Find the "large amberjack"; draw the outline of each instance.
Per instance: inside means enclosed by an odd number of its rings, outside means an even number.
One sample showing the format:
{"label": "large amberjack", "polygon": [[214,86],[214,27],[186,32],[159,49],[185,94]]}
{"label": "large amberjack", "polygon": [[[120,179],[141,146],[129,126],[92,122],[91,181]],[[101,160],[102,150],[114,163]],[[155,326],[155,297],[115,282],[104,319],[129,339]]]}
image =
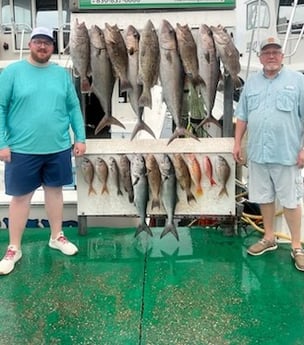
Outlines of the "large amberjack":
{"label": "large amberjack", "polygon": [[167,215],[167,223],[160,237],[161,238],[170,233],[178,240],[179,240],[178,232],[174,223],[174,217],[176,205],[178,200],[177,191],[177,181],[173,164],[168,154],[161,154],[159,162],[159,167],[161,172],[162,182],[161,195],[161,199]]}
{"label": "large amberjack", "polygon": [[139,101],[140,106],[144,106],[148,107],[152,110],[152,101],[151,88],[156,85],[158,80],[159,74],[159,68],[160,58],[158,37],[154,25],[149,19],[141,33],[139,44],[139,64],[138,83],[142,84],[143,88]]}
{"label": "large amberjack", "polygon": [[147,206],[149,198],[149,188],[147,175],[146,170],[145,162],[144,158],[142,154],[137,154],[132,157],[131,164],[132,180],[134,191],[134,203],[136,207],[140,221],[137,227],[137,230],[135,236],[137,236],[142,232],[147,232],[151,236],[153,236],[152,232],[146,222],[147,212]]}
{"label": "large amberjack", "polygon": [[207,114],[205,118],[201,122],[198,127],[202,126],[208,122],[213,122],[214,124],[222,129],[220,124],[212,115],[212,109],[213,111],[216,96],[217,88],[220,76],[220,61],[217,55],[216,49],[211,30],[206,24],[202,24],[198,32],[197,41],[198,60],[199,68],[199,73],[202,78],[204,82],[201,86],[201,91],[203,98]]}
{"label": "large amberjack", "polygon": [[178,50],[181,57],[182,62],[186,76],[189,78],[194,87],[198,85],[203,83],[203,80],[199,74],[199,69],[197,53],[197,46],[193,36],[190,28],[188,24],[182,25],[179,23],[177,23],[176,30],[176,35],[178,46]]}
{"label": "large amberjack", "polygon": [[181,120],[184,92],[184,74],[181,60],[178,51],[175,31],[171,24],[166,20],[162,20],[159,33],[160,59],[160,76],[163,95],[163,99],[166,104],[168,109],[172,116],[176,127],[168,142],[168,144],[180,136],[189,136],[199,141],[197,137],[188,131],[182,126]]}
{"label": "large amberjack", "polygon": [[131,86],[130,82],[129,82],[127,77],[128,61],[127,51],[125,43],[122,35],[120,30],[116,24],[112,26],[105,22],[105,28],[104,32],[106,45],[113,68],[117,77],[119,78],[120,82],[121,91],[127,91]]}
{"label": "large amberjack", "polygon": [[90,74],[90,46],[89,39],[88,30],[84,22],[79,23],[77,17],[70,33],[69,48],[71,59],[73,63],[73,72],[76,77],[80,77],[80,84],[81,92],[90,92],[90,84],[88,78]]}
{"label": "large amberjack", "polygon": [[139,104],[139,99],[141,95],[143,90],[143,86],[138,83],[139,59],[139,47],[140,35],[134,26],[130,25],[127,27],[125,39],[128,56],[128,74],[127,72],[128,79],[131,84],[132,88],[128,90],[128,97],[130,101],[131,106],[135,113],[137,117],[137,121],[135,125],[130,139],[132,140],[140,130],[145,130],[155,138],[155,136],[151,128],[145,123],[143,119],[144,107]]}
{"label": "large amberjack", "polygon": [[216,49],[224,66],[226,70],[230,75],[233,81],[235,87],[239,87],[242,85],[238,75],[241,69],[240,62],[240,54],[233,41],[230,34],[227,31],[221,24],[217,26],[210,26],[211,31],[212,30],[214,42],[215,42]]}
{"label": "large amberjack", "polygon": [[104,112],[104,115],[95,130],[95,135],[99,133],[105,126],[116,125],[125,128],[125,127],[119,120],[112,116],[112,97],[115,80],[114,73],[112,67],[112,65],[107,52],[104,34],[102,30],[96,25],[92,25],[89,31],[90,45],[90,56],[92,75],[92,82],[91,89],[98,99]]}

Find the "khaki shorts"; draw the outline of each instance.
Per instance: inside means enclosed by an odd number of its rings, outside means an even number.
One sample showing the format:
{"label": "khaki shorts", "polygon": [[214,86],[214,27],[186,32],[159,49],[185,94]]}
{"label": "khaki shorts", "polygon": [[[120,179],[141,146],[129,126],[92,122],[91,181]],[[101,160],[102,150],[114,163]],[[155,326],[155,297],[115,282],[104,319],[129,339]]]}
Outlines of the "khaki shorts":
{"label": "khaki shorts", "polygon": [[303,195],[303,183],[302,170],[295,165],[293,166],[285,166],[278,164],[260,164],[250,161],[248,162],[248,176],[249,197],[250,201],[260,204],[272,203],[277,198],[282,206],[287,208],[294,209],[299,205]]}

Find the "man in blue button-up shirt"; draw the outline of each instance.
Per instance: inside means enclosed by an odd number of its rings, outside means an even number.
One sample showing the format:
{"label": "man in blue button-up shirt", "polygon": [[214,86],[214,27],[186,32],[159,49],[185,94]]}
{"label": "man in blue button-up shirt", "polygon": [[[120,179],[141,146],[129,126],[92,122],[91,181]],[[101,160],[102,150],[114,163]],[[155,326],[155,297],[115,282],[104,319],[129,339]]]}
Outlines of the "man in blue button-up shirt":
{"label": "man in blue button-up shirt", "polygon": [[265,233],[263,238],[257,243],[248,248],[247,252],[252,255],[260,255],[265,252],[277,249],[274,232],[275,198],[277,198],[283,207],[284,213],[291,235],[291,256],[295,261],[295,265],[298,270],[304,271],[304,253],[301,243],[301,199],[303,195],[303,179],[301,175],[301,169],[304,165],[303,135],[304,123],[304,76],[300,73],[288,69],[282,65],[283,55],[280,41],[272,37],[262,41],[260,49],[260,61],[263,66],[263,70],[255,74],[246,82],[235,113],[237,120],[235,133],[234,158],[238,163],[242,163],[243,159],[241,155],[241,141],[247,129],[248,136],[248,145],[247,149],[249,178],[249,197],[251,201],[259,204],[262,213]]}

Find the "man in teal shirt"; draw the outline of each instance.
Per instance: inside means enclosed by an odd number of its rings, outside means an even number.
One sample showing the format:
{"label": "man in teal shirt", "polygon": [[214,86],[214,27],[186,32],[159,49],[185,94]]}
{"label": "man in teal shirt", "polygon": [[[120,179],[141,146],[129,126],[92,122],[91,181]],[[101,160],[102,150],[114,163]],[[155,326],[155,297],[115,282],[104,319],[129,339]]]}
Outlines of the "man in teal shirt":
{"label": "man in teal shirt", "polygon": [[247,128],[248,134],[248,143],[247,152],[248,158],[249,198],[251,202],[259,203],[265,231],[264,236],[260,241],[248,248],[247,252],[251,255],[259,255],[277,249],[277,245],[274,235],[275,198],[277,198],[283,207],[284,215],[291,234],[291,255],[298,270],[304,271],[304,253],[301,243],[301,205],[303,193],[303,180],[301,173],[304,163],[303,137],[304,123],[304,76],[300,73],[288,69],[282,65],[283,55],[280,42],[274,38],[270,37],[261,43],[260,54],[260,61],[263,66],[263,70],[252,75],[246,82],[235,113],[237,120],[235,134],[234,157],[237,162],[242,163],[241,148],[241,140]]}
{"label": "man in teal shirt", "polygon": [[33,30],[29,44],[30,54],[28,59],[10,64],[0,75],[0,160],[5,161],[5,190],[7,195],[12,195],[9,210],[9,228],[10,242],[4,257],[0,262],[0,274],[8,274],[14,269],[15,263],[22,258],[21,240],[30,209],[30,202],[35,190],[42,185],[45,195],[45,207],[51,228],[50,247],[58,250],[67,255],[75,255],[78,250],[76,246],[67,240],[62,231],[63,205],[63,199],[62,186],[72,182],[71,146],[70,127],[74,134],[74,155],[79,156],[85,154],[85,128],[78,98],[70,76],[65,69],[49,61],[54,49],[54,42],[52,33],[48,28],[40,27]]}

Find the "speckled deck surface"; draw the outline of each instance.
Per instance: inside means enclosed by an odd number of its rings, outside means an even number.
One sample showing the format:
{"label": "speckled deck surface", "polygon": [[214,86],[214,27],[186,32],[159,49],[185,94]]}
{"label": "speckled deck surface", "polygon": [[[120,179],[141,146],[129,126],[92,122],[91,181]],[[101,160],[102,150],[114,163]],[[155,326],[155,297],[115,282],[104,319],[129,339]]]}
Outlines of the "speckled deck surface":
{"label": "speckled deck surface", "polygon": [[[228,238],[219,230],[212,228],[178,228],[180,238],[179,242],[170,234],[160,239],[162,228],[152,228],[153,239],[142,234],[134,239],[135,229],[90,228],[87,236],[79,236],[76,228],[65,229],[66,235],[79,246],[79,254],[73,257],[66,257],[48,247],[49,229],[26,229],[23,244],[23,258],[16,266],[14,272],[7,276],[0,276],[0,345],[172,345],[304,345],[304,274],[295,269],[289,253],[289,245],[281,244],[278,250],[259,257],[249,257],[245,248],[261,236],[252,230]],[[2,256],[7,244],[7,229],[0,231],[0,248]]]}

